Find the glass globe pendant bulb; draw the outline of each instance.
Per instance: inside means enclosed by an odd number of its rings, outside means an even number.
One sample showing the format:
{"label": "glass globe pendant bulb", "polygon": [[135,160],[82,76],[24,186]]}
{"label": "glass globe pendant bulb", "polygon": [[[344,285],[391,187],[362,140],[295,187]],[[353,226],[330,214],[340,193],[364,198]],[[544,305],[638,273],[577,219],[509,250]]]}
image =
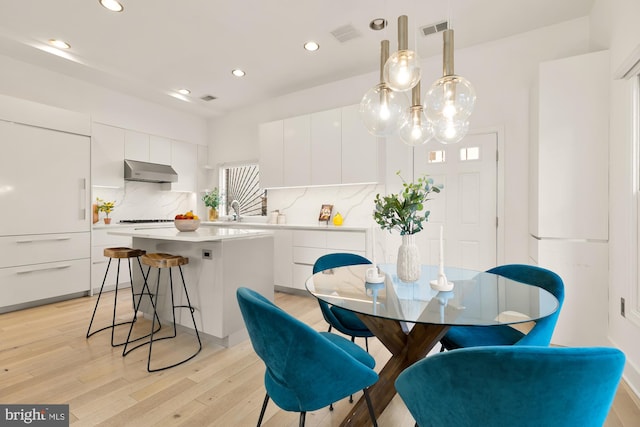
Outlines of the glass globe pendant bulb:
{"label": "glass globe pendant bulb", "polygon": [[370,133],[376,136],[382,137],[391,135],[397,130],[401,123],[403,117],[403,113],[409,103],[408,99],[405,94],[392,91],[385,83],[380,83],[366,92],[361,101],[359,111],[362,120],[365,126]]}
{"label": "glass globe pendant bulb", "polygon": [[432,124],[424,117],[422,106],[415,106],[409,107],[408,111],[398,133],[402,141],[408,145],[413,146],[418,146],[424,144],[434,137],[434,130]]}
{"label": "glass globe pendant bulb", "polygon": [[405,50],[401,50],[392,54],[386,62],[384,68],[384,80],[391,89],[402,92],[410,90],[420,81],[421,75],[421,70],[419,64],[419,59],[417,55],[414,51]]}
{"label": "glass globe pendant bulb", "polygon": [[475,106],[476,96],[475,91],[469,81],[461,76],[452,75],[450,76],[445,76],[437,80],[426,93],[424,105],[426,114],[429,119],[433,121],[438,121],[442,119],[453,120],[466,120],[471,114]]}
{"label": "glass globe pendant bulb", "polygon": [[440,122],[433,123],[435,139],[444,144],[451,144],[459,142],[465,137],[468,132],[469,126],[469,121],[465,119],[457,121],[449,120],[444,120]]}

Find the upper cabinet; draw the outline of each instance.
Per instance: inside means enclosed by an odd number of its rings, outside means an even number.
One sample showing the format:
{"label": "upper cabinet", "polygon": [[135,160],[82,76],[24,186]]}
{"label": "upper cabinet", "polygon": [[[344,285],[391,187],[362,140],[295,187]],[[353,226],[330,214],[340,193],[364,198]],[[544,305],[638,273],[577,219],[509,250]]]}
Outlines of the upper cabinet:
{"label": "upper cabinet", "polygon": [[125,157],[125,130],[119,128],[97,123],[93,123],[92,128],[92,135],[91,139],[92,143],[91,162],[92,183],[94,186],[117,187],[124,187],[123,168],[123,161]]}
{"label": "upper cabinet", "polygon": [[197,145],[191,143],[180,141],[171,141],[171,164],[178,175],[178,182],[172,183],[171,189],[175,191],[187,191],[196,192],[197,170]]}
{"label": "upper cabinet", "polygon": [[127,130],[125,130],[125,159],[147,162],[149,162],[149,135],[143,133]]}
{"label": "upper cabinet", "polygon": [[260,175],[260,183],[262,188],[267,188],[280,187],[284,186],[283,163],[284,152],[283,145],[283,121],[280,120],[271,122],[264,123],[259,126],[259,147],[260,155],[259,159]]}
{"label": "upper cabinet", "polygon": [[359,117],[358,104],[267,123],[260,125],[260,164],[261,184],[262,188],[378,182],[380,178],[378,154],[382,142],[367,132]]}
{"label": "upper cabinet", "polygon": [[169,165],[171,164],[171,139],[150,135],[149,138],[149,162],[154,163]]}

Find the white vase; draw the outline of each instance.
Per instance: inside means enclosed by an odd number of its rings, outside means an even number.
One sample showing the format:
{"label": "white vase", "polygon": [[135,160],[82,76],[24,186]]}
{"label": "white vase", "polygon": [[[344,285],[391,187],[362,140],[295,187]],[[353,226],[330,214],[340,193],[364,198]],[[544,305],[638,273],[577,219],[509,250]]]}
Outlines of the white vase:
{"label": "white vase", "polygon": [[415,242],[415,235],[410,235],[402,235],[402,243],[398,250],[397,263],[397,275],[400,280],[404,282],[414,282],[418,280],[420,276],[421,267],[418,247]]}

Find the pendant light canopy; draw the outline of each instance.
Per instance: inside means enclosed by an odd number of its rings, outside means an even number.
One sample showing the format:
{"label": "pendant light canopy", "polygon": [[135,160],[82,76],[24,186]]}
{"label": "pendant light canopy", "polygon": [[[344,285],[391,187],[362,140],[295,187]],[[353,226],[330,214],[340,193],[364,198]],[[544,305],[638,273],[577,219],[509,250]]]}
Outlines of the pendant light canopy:
{"label": "pendant light canopy", "polygon": [[398,50],[389,57],[384,66],[384,80],[390,88],[396,91],[407,91],[411,89],[420,81],[421,73],[418,56],[415,51],[408,50],[408,18],[405,14],[398,17]]}
{"label": "pendant light canopy", "polygon": [[411,146],[416,146],[424,144],[434,137],[434,130],[432,125],[425,115],[420,100],[420,81],[412,90],[412,105],[406,110],[403,122],[399,130],[399,135],[403,142]]}
{"label": "pendant light canopy", "polygon": [[443,32],[444,47],[443,52],[443,77],[437,80],[426,93],[424,106],[427,117],[433,124],[436,139],[445,144],[458,142],[466,135],[469,126],[468,119],[472,112],[475,105],[476,95],[471,83],[463,77],[454,74],[454,61],[453,57],[454,47],[453,30],[449,29]]}
{"label": "pendant light canopy", "polygon": [[393,134],[399,128],[405,110],[409,103],[405,94],[391,89],[383,80],[383,67],[389,56],[389,41],[384,39],[381,43],[380,83],[366,92],[361,101],[359,111],[365,126],[371,134],[381,137]]}

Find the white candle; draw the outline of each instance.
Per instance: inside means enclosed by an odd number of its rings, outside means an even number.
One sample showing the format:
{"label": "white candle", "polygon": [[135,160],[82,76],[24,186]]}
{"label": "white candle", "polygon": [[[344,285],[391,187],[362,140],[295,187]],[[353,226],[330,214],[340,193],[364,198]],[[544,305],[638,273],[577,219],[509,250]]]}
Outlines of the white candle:
{"label": "white candle", "polygon": [[440,231],[440,238],[439,243],[440,245],[439,262],[442,267],[444,265],[444,261],[443,238],[443,227],[441,224]]}

